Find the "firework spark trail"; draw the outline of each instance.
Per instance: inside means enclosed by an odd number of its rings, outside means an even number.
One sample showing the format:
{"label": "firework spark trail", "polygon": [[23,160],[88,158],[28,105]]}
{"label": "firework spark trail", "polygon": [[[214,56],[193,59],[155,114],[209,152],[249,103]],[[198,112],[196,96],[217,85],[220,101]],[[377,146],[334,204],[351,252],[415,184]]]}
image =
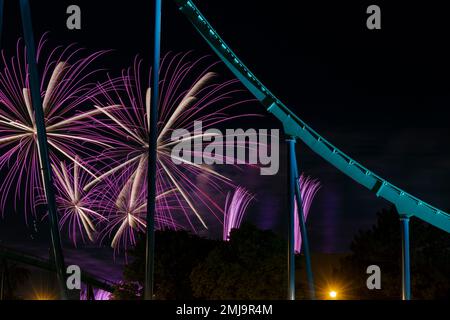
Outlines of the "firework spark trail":
{"label": "firework spark trail", "polygon": [[[77,241],[80,237],[83,242],[86,242],[86,237],[92,242],[94,242],[97,231],[96,225],[100,222],[108,220],[99,212],[105,205],[104,201],[98,201],[101,197],[102,193],[98,193],[97,189],[93,189],[88,193],[83,190],[85,183],[92,178],[88,173],[80,168],[77,161],[68,166],[62,160],[59,165],[52,164],[53,172],[55,177],[54,182],[55,184],[57,205],[60,216],[59,225],[61,230],[67,228],[68,237],[72,240],[74,246],[77,246]],[[36,204],[46,203],[45,197],[41,196]]]}
{"label": "firework spark trail", "polygon": [[[95,301],[99,301],[110,300],[112,295],[113,294],[109,292],[101,289],[93,289],[94,291],[94,299]],[[88,294],[87,290],[88,290],[87,286],[83,286],[80,292],[80,300],[87,300],[88,296]]]}
{"label": "firework spark trail", "polygon": [[[135,245],[138,233],[145,231],[146,221],[145,221],[147,198],[147,189],[145,175],[142,174],[145,166],[145,161],[140,161],[137,170],[130,168],[119,174],[115,174],[102,181],[98,188],[101,197],[96,200],[103,204],[102,212],[107,219],[101,232],[100,240],[103,242],[107,239],[112,238],[111,247],[115,249],[115,253],[120,251],[121,248],[127,249],[131,245]],[[175,210],[179,210],[179,203],[169,199],[170,195],[176,190],[172,189],[165,190],[160,187],[156,200],[157,214],[155,218],[157,228],[162,229],[166,227],[175,228],[181,228],[170,216],[162,215],[161,212]]]}
{"label": "firework spark trail", "polygon": [[228,193],[226,200],[226,204],[224,217],[223,236],[223,241],[228,241],[232,229],[238,229],[240,226],[244,215],[247,208],[250,203],[254,198],[254,196],[242,187],[237,187],[232,197]]}
{"label": "firework spark trail", "polygon": [[[203,207],[217,220],[222,222],[223,207],[216,203],[211,195],[197,186],[196,179],[200,176],[206,177],[210,187],[219,192],[223,192],[223,186],[234,187],[232,181],[214,170],[214,167],[200,164],[184,159],[177,166],[173,161],[171,153],[171,134],[176,128],[192,129],[194,121],[201,121],[204,129],[234,119],[226,114],[228,110],[253,100],[243,100],[236,102],[234,95],[239,92],[237,79],[218,83],[216,74],[210,71],[214,64],[204,68],[200,68],[206,58],[201,58],[192,62],[188,54],[167,55],[162,60],[160,72],[161,76],[158,131],[157,194],[161,194],[165,190],[174,190],[170,197],[177,202],[184,220],[192,230],[196,231],[194,220],[204,228],[208,228],[205,213],[201,213],[198,207]],[[111,79],[111,87],[118,87],[95,98],[96,108],[103,113],[103,118],[99,117],[93,119],[106,135],[117,137],[117,143],[103,156],[116,161],[113,165],[85,187],[86,191],[101,181],[125,170],[141,171],[143,176],[147,175],[147,163],[149,128],[149,113],[151,93],[149,86],[143,83],[141,73],[142,61],[136,59],[133,67],[124,71],[119,79]],[[113,219],[107,229],[109,234],[115,228],[120,235],[126,232],[124,227],[132,221],[124,222],[122,211],[117,220]],[[170,222],[175,220],[173,210],[165,210],[169,206],[163,206],[158,214],[160,218]],[[207,135],[201,134],[201,136],[186,138],[194,143]],[[144,222],[132,216],[136,224],[142,226]],[[113,245],[117,244],[119,238],[113,237]],[[139,163],[145,163],[145,169],[140,168]],[[254,116],[250,114],[244,114],[239,117]],[[176,224],[182,224],[179,217]],[[130,234],[128,238],[135,237]]]}
{"label": "firework spark trail", "polygon": [[[98,86],[90,80],[101,70],[91,69],[91,65],[107,52],[100,51],[87,55],[73,45],[53,49],[44,57],[46,53],[45,47],[46,39],[45,35],[39,42],[37,53],[38,65],[42,66],[41,90],[51,162],[58,165],[60,158],[76,162],[78,166],[91,175],[96,176],[92,169],[87,167],[86,163],[76,160],[76,154],[82,158],[89,155],[95,154],[100,147],[104,148],[108,147],[107,139],[94,133],[91,126],[85,125],[85,121],[100,113],[96,108],[81,112],[79,108],[88,103],[98,92]],[[4,180],[0,183],[0,210],[3,215],[7,200],[11,196],[15,198],[14,207],[22,199],[24,209],[35,214],[36,200],[35,194],[42,191],[34,112],[30,97],[29,78],[24,43],[19,39],[16,49],[16,55],[8,60],[2,51],[2,60],[3,68],[0,72],[0,170],[5,170]],[[103,90],[108,91],[106,85]]]}
{"label": "firework spark trail", "polygon": [[[304,217],[305,223],[312,203],[316,194],[321,187],[320,183],[317,179],[313,179],[309,177],[302,174],[298,181],[300,187],[302,200],[302,205]],[[295,232],[294,239],[295,243],[294,245],[294,249],[296,253],[300,253],[302,241],[300,228],[299,221],[299,216],[297,202],[295,202],[295,213],[294,220]]]}
{"label": "firework spark trail", "polygon": [[[40,86],[52,168],[54,170],[61,229],[67,228],[69,237],[76,246],[78,239],[95,241],[97,225],[101,223],[103,238],[111,235],[113,248],[135,243],[137,233],[145,228],[146,187],[150,100],[151,92],[149,86],[143,84],[141,74],[141,61],[136,59],[134,67],[123,72],[122,77],[99,84],[92,81],[99,71],[90,67],[107,51],[100,51],[83,57],[83,50],[72,45],[45,50],[47,40],[44,35],[38,45],[37,59],[42,71]],[[197,227],[195,220],[207,229],[206,217],[197,207],[206,208],[218,221],[222,222],[223,207],[215,201],[211,191],[224,193],[224,186],[234,187],[231,180],[217,172],[214,167],[183,159],[181,165],[175,165],[170,150],[174,143],[169,137],[176,128],[192,129],[194,121],[202,121],[203,130],[237,118],[260,115],[247,114],[228,116],[227,111],[253,100],[236,100],[234,95],[240,92],[237,80],[218,82],[216,73],[210,71],[215,64],[202,68],[205,57],[192,61],[187,53],[164,57],[161,66],[161,85],[160,118],[158,123],[157,210],[156,222],[158,228],[182,229],[182,218],[194,232]],[[5,170],[4,180],[0,184],[0,211],[2,215],[8,198],[14,196],[15,206],[23,200],[19,207],[34,214],[36,206],[45,202],[42,185],[33,106],[31,101],[25,47],[20,39],[16,48],[16,55],[8,60],[2,51],[3,68],[0,72],[0,170]],[[207,143],[214,135],[204,133],[184,139],[196,145]],[[197,177],[207,180],[208,192],[198,186]],[[213,159],[213,155],[201,154],[194,150],[192,156]],[[100,173],[96,171],[104,166]]]}

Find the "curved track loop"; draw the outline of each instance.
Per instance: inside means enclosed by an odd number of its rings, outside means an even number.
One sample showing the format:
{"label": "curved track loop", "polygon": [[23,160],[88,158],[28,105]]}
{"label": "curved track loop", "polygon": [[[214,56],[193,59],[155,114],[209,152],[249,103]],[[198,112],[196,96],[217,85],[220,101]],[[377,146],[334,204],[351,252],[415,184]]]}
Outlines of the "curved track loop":
{"label": "curved track loop", "polygon": [[435,226],[449,233],[450,229],[450,218],[449,214],[430,205],[411,195],[372,172],[350,157],[326,140],[298,117],[266,88],[239,59],[221,38],[197,8],[191,0],[175,0],[180,10],[188,19],[199,33],[219,57],[234,74],[247,88],[267,109],[271,113],[282,122],[286,134],[300,139],[314,151],[342,172],[373,192],[379,197],[383,198],[395,205],[401,216],[414,216]]}

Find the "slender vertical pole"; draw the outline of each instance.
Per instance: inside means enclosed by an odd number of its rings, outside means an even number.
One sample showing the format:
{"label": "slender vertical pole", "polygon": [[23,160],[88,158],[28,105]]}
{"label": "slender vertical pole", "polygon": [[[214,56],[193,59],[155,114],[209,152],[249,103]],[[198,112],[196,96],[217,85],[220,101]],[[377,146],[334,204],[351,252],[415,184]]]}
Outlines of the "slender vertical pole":
{"label": "slender vertical pole", "polygon": [[291,138],[287,139],[288,153],[288,210],[289,214],[288,231],[288,267],[287,271],[288,275],[288,300],[295,300],[295,237],[295,225],[294,221],[295,211],[294,203],[295,199],[295,168],[294,164],[296,160],[295,157],[295,140]]}
{"label": "slender vertical pole", "polygon": [[293,163],[295,175],[295,185],[297,204],[299,220],[300,229],[301,231],[302,247],[306,262],[306,269],[308,282],[309,294],[311,300],[315,300],[315,291],[313,275],[311,264],[311,257],[309,248],[309,244],[306,225],[304,217],[303,206],[300,187],[299,182],[299,175],[297,163],[296,158],[295,147],[294,150],[294,163]]}
{"label": "slender vertical pole", "polygon": [[410,256],[409,233],[409,216],[401,216],[400,219],[401,225],[402,247],[402,300],[411,300],[410,274]]}
{"label": "slender vertical pole", "polygon": [[162,0],[155,0],[153,52],[152,79],[152,91],[150,107],[150,119],[148,165],[148,196],[147,201],[146,232],[146,255],[145,278],[145,290],[144,297],[147,301],[153,299],[154,266],[155,238],[154,234],[155,216],[156,181],[157,143],[157,135],[159,88],[159,73],[160,51],[161,18]]}
{"label": "slender vertical pole", "polygon": [[43,109],[40,91],[40,84],[36,59],[35,45],[33,31],[32,27],[31,12],[30,6],[28,0],[20,0],[21,14],[26,47],[27,57],[30,76],[30,87],[32,104],[35,112],[35,118],[37,133],[37,138],[40,162],[49,215],[52,247],[58,281],[60,289],[61,298],[65,300],[67,296],[65,280],[65,266],[60,237],[59,227],[55,197],[54,193],[52,176],[47,145],[47,139]]}

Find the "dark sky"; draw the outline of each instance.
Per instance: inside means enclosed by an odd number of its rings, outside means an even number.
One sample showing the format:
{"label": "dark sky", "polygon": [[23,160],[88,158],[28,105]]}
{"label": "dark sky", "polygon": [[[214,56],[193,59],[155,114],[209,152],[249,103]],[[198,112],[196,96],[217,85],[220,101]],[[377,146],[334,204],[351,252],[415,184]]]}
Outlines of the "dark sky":
{"label": "dark sky", "polygon": [[[314,1],[199,0],[195,1],[214,28],[261,81],[302,119],[346,153],[395,185],[444,210],[450,209],[448,177],[450,166],[450,130],[448,125],[450,100],[449,88],[450,54],[447,42],[450,29],[444,9],[437,0],[418,5],[403,1],[378,2],[350,1]],[[92,50],[113,47],[116,51],[104,66],[113,69],[128,67],[136,53],[148,57],[151,44],[151,1],[130,0],[121,2],[100,0],[90,1],[71,0],[67,1],[31,0],[36,37],[49,30],[52,43],[70,43],[75,41]],[[313,205],[308,223],[313,251],[345,252],[355,232],[374,223],[376,211],[389,205],[339,172],[299,142],[297,150],[300,170],[321,180],[322,186]],[[236,180],[256,193],[258,201],[251,207],[248,217],[263,227],[283,232],[287,214],[284,207],[285,169],[284,165],[276,177],[261,177],[252,171],[246,175],[235,174]],[[164,0],[162,52],[194,50],[200,55],[213,53],[169,0]],[[0,224],[0,239],[7,243],[16,243],[23,248],[30,234],[17,216],[7,216]],[[17,4],[7,0],[3,46],[12,51],[21,30]],[[70,4],[80,4],[82,11],[82,31],[68,31],[65,27],[65,8]],[[366,6],[377,3],[382,12],[382,30],[366,29]],[[241,124],[248,127],[280,128],[277,120],[268,115],[265,119]],[[220,71],[227,77],[233,76],[224,68]],[[281,155],[284,164],[284,150]]]}

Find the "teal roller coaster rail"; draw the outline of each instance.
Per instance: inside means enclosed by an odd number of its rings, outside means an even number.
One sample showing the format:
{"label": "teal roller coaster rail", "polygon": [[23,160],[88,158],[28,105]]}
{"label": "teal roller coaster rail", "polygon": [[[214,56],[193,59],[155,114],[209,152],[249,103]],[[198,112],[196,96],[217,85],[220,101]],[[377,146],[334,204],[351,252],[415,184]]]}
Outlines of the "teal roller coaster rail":
{"label": "teal roller coaster rail", "polygon": [[188,19],[199,33],[224,63],[243,84],[267,109],[271,113],[280,120],[283,125],[286,134],[300,139],[315,152],[339,170],[376,194],[377,197],[381,197],[394,204],[401,216],[409,217],[414,216],[449,233],[450,229],[450,215],[443,211],[413,196],[372,172],[340,150],[315,131],[297,116],[265,87],[241,61],[221,38],[191,0],[175,0],[180,10]]}

